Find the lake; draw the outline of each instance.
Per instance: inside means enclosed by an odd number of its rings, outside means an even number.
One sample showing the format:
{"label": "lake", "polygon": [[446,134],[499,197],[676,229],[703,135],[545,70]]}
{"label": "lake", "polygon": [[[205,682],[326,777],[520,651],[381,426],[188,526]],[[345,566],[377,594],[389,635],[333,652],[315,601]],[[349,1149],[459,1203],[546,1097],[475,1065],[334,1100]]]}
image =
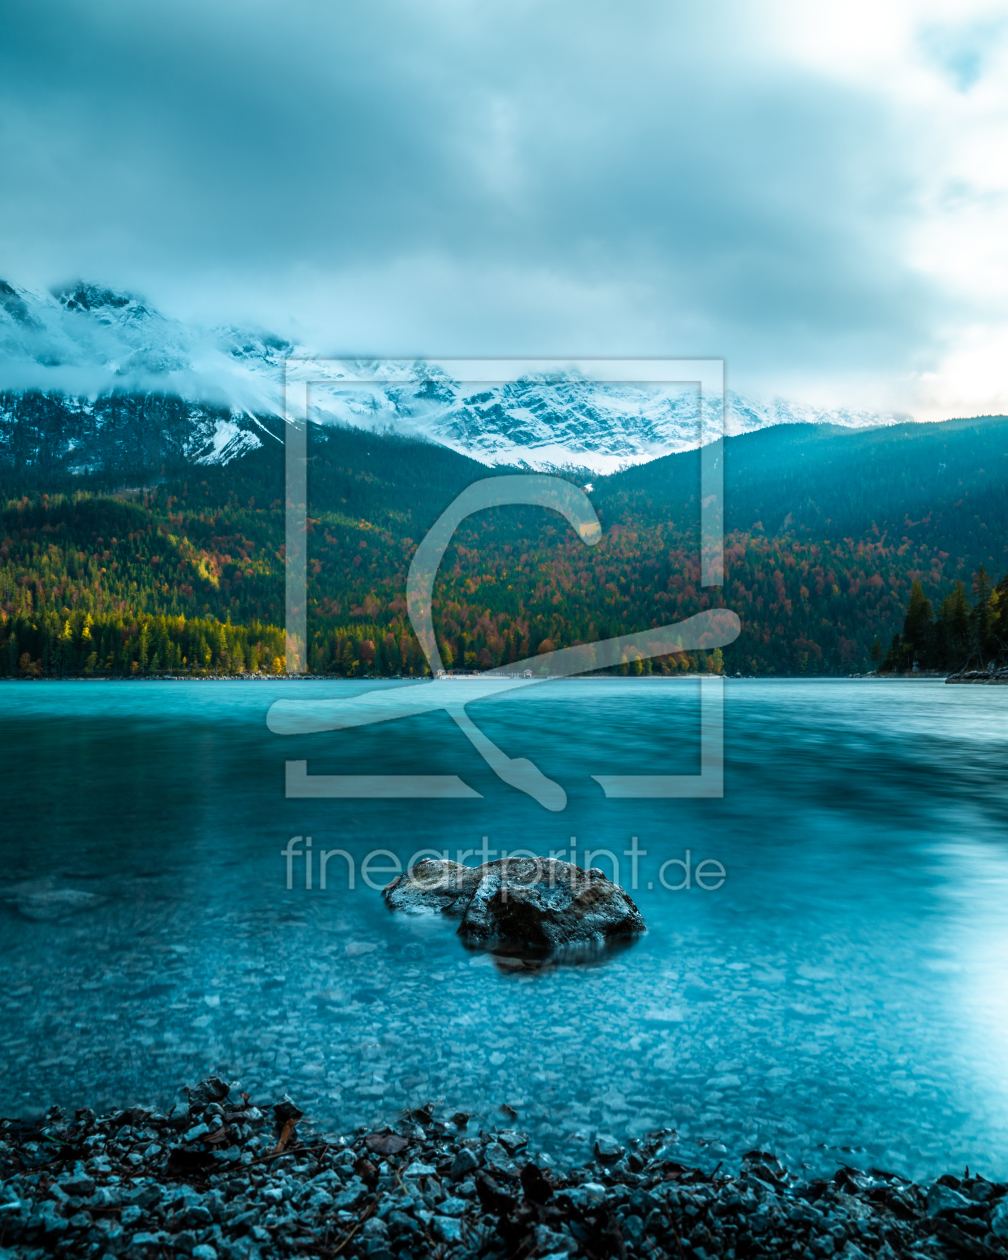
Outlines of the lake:
{"label": "lake", "polygon": [[[585,1158],[597,1131],[624,1137],[665,1125],[678,1131],[683,1163],[733,1165],[748,1148],[770,1149],[795,1171],[873,1165],[920,1179],[965,1166],[1002,1181],[1008,1174],[1008,693],[999,688],[956,687],[930,680],[727,680],[724,684],[724,798],[608,798],[594,776],[700,774],[700,680],[608,678],[557,681],[468,705],[469,716],[510,758],[527,757],[566,792],[566,808],[553,812],[498,779],[447,714],[434,712],[355,729],[283,737],[267,729],[267,709],[279,698],[344,700],[367,690],[424,684],[325,681],[1,683],[3,779],[0,885],[0,1114],[33,1115],[56,1101],[66,1107],[182,1104],[184,1086],[216,1070],[264,1103],[287,1091],[318,1124],[343,1131],[427,1102],[500,1122],[502,1104],[562,1164]],[[593,863],[631,887],[633,839],[638,850],[635,898],[650,928],[644,939],[590,965],[516,971],[461,946],[452,922],[392,917],[376,890],[415,853],[520,850],[568,857],[572,838]],[[306,761],[308,775],[457,775],[470,794],[440,799],[287,798],[286,762]],[[355,888],[347,888],[347,857],[329,859],[326,888],[304,886],[306,837],[314,852],[340,849],[354,861]]]}

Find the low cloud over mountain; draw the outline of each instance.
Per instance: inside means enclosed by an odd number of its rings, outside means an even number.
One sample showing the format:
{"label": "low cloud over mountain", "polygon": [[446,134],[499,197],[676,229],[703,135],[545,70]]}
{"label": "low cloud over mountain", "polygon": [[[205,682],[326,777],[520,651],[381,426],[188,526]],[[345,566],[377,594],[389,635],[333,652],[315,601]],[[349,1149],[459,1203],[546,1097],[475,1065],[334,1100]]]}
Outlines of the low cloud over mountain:
{"label": "low cloud over mountain", "polygon": [[[179,439],[179,448],[203,462],[225,462],[260,444],[266,431],[260,421],[282,415],[284,362],[314,351],[260,331],[233,327],[199,328],[164,316],[135,295],[79,282],[47,294],[0,281],[0,387],[16,395],[32,389],[68,397],[59,407],[66,442],[84,444],[84,430],[102,428],[107,410],[93,401],[111,393],[172,396],[188,404],[194,433]],[[493,379],[492,363],[482,369],[486,381],[461,383],[448,363],[319,359],[328,384],[312,389],[310,415],[315,421],[420,435],[489,464],[523,464],[537,469],[570,465],[606,472],[700,444],[698,393],[694,386],[670,384],[604,383],[592,379],[590,360],[542,372],[533,361],[512,379]],[[725,398],[725,432],[734,435],[782,423],[829,423],[853,428],[872,427],[907,418],[867,411],[820,408],[778,400],[760,402],[729,391]]]}

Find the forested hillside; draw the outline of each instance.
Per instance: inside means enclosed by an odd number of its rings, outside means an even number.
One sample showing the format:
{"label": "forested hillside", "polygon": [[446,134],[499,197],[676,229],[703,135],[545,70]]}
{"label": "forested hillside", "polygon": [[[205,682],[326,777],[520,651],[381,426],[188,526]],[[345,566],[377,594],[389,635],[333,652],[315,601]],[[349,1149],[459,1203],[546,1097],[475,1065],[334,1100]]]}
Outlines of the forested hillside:
{"label": "forested hillside", "polygon": [[[959,626],[983,598],[985,625],[994,625],[1001,596],[991,588],[1008,568],[1008,418],[995,417],[936,425],[905,425],[863,432],[790,425],[725,441],[726,577],[724,588],[705,591],[699,583],[699,455],[695,452],[668,457],[594,482],[590,495],[603,525],[603,541],[590,549],[555,515],[536,509],[495,509],[466,520],[445,557],[435,589],[434,617],[446,664],[480,669],[545,650],[673,622],[714,605],[737,611],[743,632],[723,653],[723,669],[757,674],[844,673],[869,669],[888,651],[891,668],[953,667],[979,648],[976,632],[932,633],[927,650],[905,647],[904,620],[914,586],[938,613],[952,595]],[[0,672],[10,674],[283,669],[283,451],[271,441],[224,468],[173,464],[71,476],[57,470],[43,479],[8,461],[0,533]],[[423,672],[425,665],[405,613],[406,574],[415,545],[449,502],[471,481],[513,470],[492,470],[442,447],[353,430],[312,428],[309,470],[310,668],[340,674]],[[722,661],[694,653],[653,668],[714,668]],[[981,566],[991,582],[973,594]],[[626,669],[648,670],[651,663],[627,661]]]}

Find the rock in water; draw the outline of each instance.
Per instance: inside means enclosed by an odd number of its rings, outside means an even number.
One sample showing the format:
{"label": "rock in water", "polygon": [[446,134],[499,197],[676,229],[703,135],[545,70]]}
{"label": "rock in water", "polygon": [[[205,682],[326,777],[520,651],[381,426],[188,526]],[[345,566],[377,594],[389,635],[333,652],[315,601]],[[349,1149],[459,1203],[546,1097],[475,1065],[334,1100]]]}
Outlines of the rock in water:
{"label": "rock in water", "polygon": [[80,912],[96,908],[104,904],[107,898],[97,894],[70,888],[58,887],[52,877],[36,880],[23,881],[0,887],[0,902],[12,903],[23,916],[39,922],[52,922],[61,920]]}
{"label": "rock in water", "polygon": [[417,863],[406,874],[398,876],[383,889],[383,895],[390,909],[419,914],[441,913],[454,917],[462,916],[474,892],[486,867],[472,868],[449,860],[425,859]]}
{"label": "rock in water", "polygon": [[46,922],[58,921],[80,912],[92,909],[103,904],[105,899],[99,895],[72,889],[62,889],[25,894],[17,899],[16,904],[18,911],[24,916],[35,921]]}
{"label": "rock in water", "polygon": [[498,941],[534,947],[551,947],[627,938],[643,933],[646,929],[641,913],[624,891],[596,868],[586,871],[570,863],[547,859],[519,858],[489,864],[481,868],[482,876],[465,911],[458,934],[480,944]]}
{"label": "rock in water", "polygon": [[426,860],[385,887],[383,895],[392,910],[439,913],[462,918],[457,934],[473,944],[513,946],[545,950],[572,945],[597,944],[631,938],[647,931],[644,921],[632,899],[598,869],[585,870],[563,861],[518,857],[470,868],[447,860]]}

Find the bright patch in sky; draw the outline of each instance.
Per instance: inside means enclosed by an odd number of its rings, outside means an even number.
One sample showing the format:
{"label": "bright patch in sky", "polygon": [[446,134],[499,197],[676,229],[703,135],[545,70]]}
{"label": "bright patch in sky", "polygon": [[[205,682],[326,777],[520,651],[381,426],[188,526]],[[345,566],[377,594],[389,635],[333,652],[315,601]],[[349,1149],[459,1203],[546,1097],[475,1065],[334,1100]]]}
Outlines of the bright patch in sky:
{"label": "bright patch in sky", "polygon": [[733,389],[822,406],[910,412],[920,419],[1008,410],[1008,243],[1008,9],[1002,4],[869,3],[671,6],[647,0],[630,7],[558,0],[339,7],[310,3],[282,11],[264,4],[69,6],[43,2],[8,5],[0,51],[0,278],[39,289],[81,278],[142,294],[156,310],[196,325],[257,326],[324,354],[383,357],[658,355],[724,357]]}

